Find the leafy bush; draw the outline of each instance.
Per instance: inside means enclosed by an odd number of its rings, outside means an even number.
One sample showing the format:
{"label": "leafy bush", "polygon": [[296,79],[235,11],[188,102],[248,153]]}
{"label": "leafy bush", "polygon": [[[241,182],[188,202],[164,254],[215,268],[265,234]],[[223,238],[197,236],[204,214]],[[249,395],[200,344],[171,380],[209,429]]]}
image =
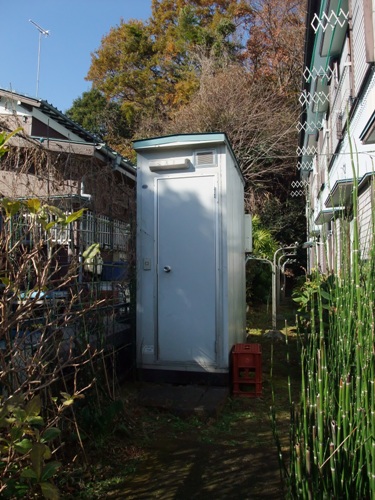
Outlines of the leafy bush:
{"label": "leafy bush", "polygon": [[[58,235],[70,230],[79,220],[83,214],[83,209],[70,213],[36,199],[19,200],[3,198],[0,202],[0,443],[0,497],[5,498],[21,497],[26,494],[41,494],[46,498],[58,498],[59,493],[52,479],[59,470],[60,462],[51,459],[55,451],[50,447],[59,435],[64,410],[69,407],[74,421],[73,401],[82,397],[82,392],[94,384],[95,374],[84,381],[77,374],[86,366],[91,366],[98,350],[92,347],[87,340],[96,333],[85,331],[84,316],[98,305],[91,297],[86,301],[79,279],[80,262],[73,255],[69,264],[62,270],[59,257]],[[7,153],[7,143],[17,130],[11,134],[0,133],[0,158]],[[98,245],[91,245],[84,254],[92,263],[98,250]],[[60,302],[53,299],[63,294],[64,299]],[[55,394],[60,394],[62,399],[59,403]]]}
{"label": "leafy bush", "polygon": [[334,294],[335,284],[335,277],[333,274],[325,275],[318,273],[311,275],[305,276],[299,281],[292,294],[293,301],[298,305],[298,313],[297,318],[299,326],[301,332],[308,334],[313,329],[322,321],[322,326],[328,327],[329,319],[329,315],[332,310],[332,298]]}
{"label": "leafy bush", "polygon": [[278,244],[269,230],[262,226],[259,216],[254,216],[252,220],[253,240],[253,252],[254,260],[250,260],[247,265],[246,272],[246,297],[247,303],[269,303],[271,295],[271,284],[272,272],[271,267],[267,262],[263,262],[262,258],[272,262],[273,256],[278,246]]}
{"label": "leafy bush", "polygon": [[0,492],[2,498],[18,498],[28,494],[41,494],[47,499],[59,499],[59,492],[52,479],[61,465],[60,462],[52,460],[51,444],[60,436],[60,431],[57,427],[47,426],[41,415],[41,398],[37,395],[27,401],[20,395],[9,398],[0,402]]}

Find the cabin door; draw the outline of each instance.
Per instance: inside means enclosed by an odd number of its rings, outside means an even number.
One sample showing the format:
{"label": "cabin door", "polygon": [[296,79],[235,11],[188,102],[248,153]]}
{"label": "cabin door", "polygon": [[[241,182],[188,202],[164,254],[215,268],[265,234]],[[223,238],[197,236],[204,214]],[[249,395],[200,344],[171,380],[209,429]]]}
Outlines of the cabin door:
{"label": "cabin door", "polygon": [[202,366],[216,364],[216,349],[217,259],[217,214],[216,175],[197,176],[161,177],[156,180],[156,194],[157,274],[158,360],[165,362],[192,362]]}

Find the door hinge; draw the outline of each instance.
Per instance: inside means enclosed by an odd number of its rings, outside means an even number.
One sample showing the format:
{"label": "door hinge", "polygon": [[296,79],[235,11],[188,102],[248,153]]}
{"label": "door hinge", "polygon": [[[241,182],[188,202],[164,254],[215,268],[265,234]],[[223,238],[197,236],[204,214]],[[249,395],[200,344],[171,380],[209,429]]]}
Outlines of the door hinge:
{"label": "door hinge", "polygon": [[214,199],[216,199],[216,187],[214,187]]}

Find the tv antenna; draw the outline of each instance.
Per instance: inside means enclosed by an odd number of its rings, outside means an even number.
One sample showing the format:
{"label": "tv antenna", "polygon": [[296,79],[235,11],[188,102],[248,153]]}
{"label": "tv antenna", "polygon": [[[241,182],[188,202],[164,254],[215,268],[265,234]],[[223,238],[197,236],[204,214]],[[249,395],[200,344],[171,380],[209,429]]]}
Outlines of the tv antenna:
{"label": "tv antenna", "polygon": [[39,83],[40,65],[40,61],[41,41],[41,36],[43,35],[46,37],[50,35],[50,31],[44,29],[35,22],[33,20],[29,19],[29,23],[30,22],[36,27],[39,32],[38,52],[37,73],[36,93],[36,97],[38,97],[39,87]]}

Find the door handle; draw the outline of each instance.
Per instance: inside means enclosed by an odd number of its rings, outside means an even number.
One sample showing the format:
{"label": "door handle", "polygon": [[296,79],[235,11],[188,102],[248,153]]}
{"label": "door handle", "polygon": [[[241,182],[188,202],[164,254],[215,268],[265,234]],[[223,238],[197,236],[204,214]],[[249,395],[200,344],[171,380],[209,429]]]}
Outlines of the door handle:
{"label": "door handle", "polygon": [[163,270],[165,273],[169,273],[171,271],[171,267],[169,266],[164,266]]}

